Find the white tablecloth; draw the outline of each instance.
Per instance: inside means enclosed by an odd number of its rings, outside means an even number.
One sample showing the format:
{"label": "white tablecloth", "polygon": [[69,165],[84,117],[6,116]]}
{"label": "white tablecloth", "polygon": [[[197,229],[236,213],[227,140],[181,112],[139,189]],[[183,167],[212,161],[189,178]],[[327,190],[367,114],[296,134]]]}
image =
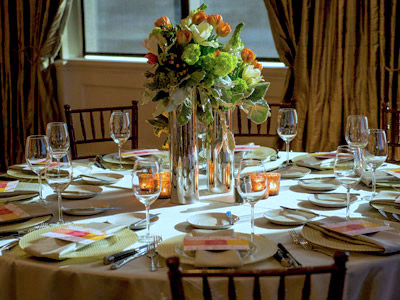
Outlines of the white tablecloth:
{"label": "white tablecloth", "polygon": [[[29,257],[18,246],[9,251],[4,252],[0,258],[0,299],[139,299],[169,299],[169,285],[166,266],[155,272],[149,272],[149,259],[145,257],[138,258],[120,269],[112,271],[98,259],[73,259],[57,262]],[[400,292],[398,281],[400,277],[400,254],[387,256],[357,253],[351,253],[346,279],[344,299],[397,299]],[[304,250],[292,242],[287,232],[291,227],[280,226],[269,223],[263,216],[264,212],[272,208],[277,208],[281,205],[306,208],[328,215],[345,216],[345,209],[318,208],[308,201],[309,192],[298,186],[296,180],[281,180],[280,194],[258,202],[255,207],[256,216],[255,225],[256,234],[263,235],[277,242],[281,242],[304,266],[313,266],[333,263],[332,258],[317,252]],[[160,235],[165,239],[190,231],[191,227],[185,220],[191,215],[203,212],[225,212],[229,210],[242,219],[233,227],[238,232],[250,232],[250,205],[234,205],[232,195],[205,196],[207,191],[201,190],[202,201],[187,205],[172,205],[169,200],[158,199],[151,207],[151,213],[160,213],[159,220],[151,226],[151,231]],[[104,187],[104,192],[92,199],[108,201],[112,207],[121,207],[123,211],[108,211],[92,218],[65,216],[66,220],[93,221],[107,221],[114,222],[122,218],[127,221],[138,212],[143,213],[143,206],[135,199],[130,191]],[[351,205],[351,216],[382,217],[364,200],[359,200]],[[272,257],[262,262],[246,266],[243,268],[282,268]],[[314,285],[312,299],[320,299],[328,281],[318,279]],[[201,285],[191,286],[191,299],[201,299]],[[245,300],[251,291],[245,283],[238,288],[239,295]],[[130,187],[129,171],[125,171],[125,178],[117,185]],[[45,191],[54,208],[57,199],[47,187]],[[369,194],[369,190],[360,184],[356,189],[363,196]],[[263,283],[264,292],[273,292],[271,286],[278,282]],[[225,284],[218,281],[214,292],[219,293],[224,290]],[[294,283],[288,286],[292,292],[297,293]],[[216,294],[214,299],[223,299],[226,297]],[[340,187],[336,191],[345,192],[344,188]],[[280,163],[272,161],[271,165]]]}

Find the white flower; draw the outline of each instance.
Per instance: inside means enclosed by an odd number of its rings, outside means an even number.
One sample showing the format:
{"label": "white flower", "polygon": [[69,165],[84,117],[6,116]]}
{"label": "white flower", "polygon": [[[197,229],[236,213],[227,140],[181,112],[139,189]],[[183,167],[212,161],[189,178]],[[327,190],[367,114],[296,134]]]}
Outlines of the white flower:
{"label": "white flower", "polygon": [[187,29],[185,28],[189,29],[192,24],[192,18],[190,15],[188,16],[184,19],[181,20],[181,28],[183,29]]}
{"label": "white flower", "polygon": [[189,27],[192,32],[193,36],[193,40],[200,45],[207,46],[217,47],[217,43],[213,42],[206,42],[206,41],[211,35],[214,27],[206,22],[203,22],[198,25],[193,24]]}
{"label": "white flower", "polygon": [[150,33],[149,38],[144,40],[144,45],[143,45],[148,51],[148,52],[153,54],[157,56],[159,55],[158,50],[159,46],[162,50],[163,49],[166,47],[167,42],[165,38],[158,32],[154,32]]}
{"label": "white flower", "polygon": [[262,78],[261,73],[261,72],[258,68],[254,68],[254,66],[252,65],[248,65],[248,66],[244,68],[242,75],[242,79],[245,80],[248,86],[251,87],[260,82]]}

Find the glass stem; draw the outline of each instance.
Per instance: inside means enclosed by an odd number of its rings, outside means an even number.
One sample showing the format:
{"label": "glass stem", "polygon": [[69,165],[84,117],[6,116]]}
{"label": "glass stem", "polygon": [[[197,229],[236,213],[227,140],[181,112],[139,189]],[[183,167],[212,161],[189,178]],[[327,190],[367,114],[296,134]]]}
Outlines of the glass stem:
{"label": "glass stem", "polygon": [[376,194],[376,170],[374,167],[372,174],[373,172],[372,181],[372,191],[371,200]]}
{"label": "glass stem", "polygon": [[289,166],[289,143],[290,142],[286,141],[286,166]]}
{"label": "glass stem", "polygon": [[349,220],[350,218],[349,210],[350,204],[350,188],[347,188],[346,199],[346,219]]}
{"label": "glass stem", "polygon": [[58,193],[57,191],[58,203],[58,223],[62,224],[64,223],[62,211],[62,202],[61,191],[59,191]]}
{"label": "glass stem", "polygon": [[122,144],[118,143],[119,157],[120,166],[122,167],[121,151],[121,145]]}
{"label": "glass stem", "polygon": [[150,236],[150,213],[149,215],[150,206],[148,205],[145,206],[146,210],[146,235],[149,236]]}
{"label": "glass stem", "polygon": [[38,175],[39,191],[39,200],[41,201],[43,200],[42,185],[42,180],[41,175],[42,177],[42,173],[40,170]]}
{"label": "glass stem", "polygon": [[254,203],[250,203],[251,207],[251,242],[254,242]]}

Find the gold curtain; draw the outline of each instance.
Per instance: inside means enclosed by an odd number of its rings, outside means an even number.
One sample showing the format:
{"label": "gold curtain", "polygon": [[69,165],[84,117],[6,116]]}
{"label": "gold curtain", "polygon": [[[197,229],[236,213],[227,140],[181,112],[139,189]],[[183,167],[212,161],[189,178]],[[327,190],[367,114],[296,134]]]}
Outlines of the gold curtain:
{"label": "gold curtain", "polygon": [[379,127],[379,111],[383,98],[384,90],[389,83],[398,87],[398,83],[390,82],[382,75],[381,41],[390,39],[394,42],[396,38],[388,35],[387,29],[396,25],[396,20],[382,26],[383,18],[390,12],[396,15],[396,2],[372,0],[303,1],[293,0],[265,0],[277,49],[282,60],[289,68],[284,100],[295,99],[299,118],[299,130],[293,148],[298,151],[303,150],[310,152],[334,150],[340,144],[344,143],[344,129],[347,116],[353,114],[367,115],[370,129]]}
{"label": "gold curtain", "polygon": [[4,170],[11,164],[24,161],[24,148],[26,137],[32,134],[43,134],[47,122],[62,118],[60,102],[58,102],[53,61],[60,48],[61,42],[61,37],[71,5],[71,0],[3,0],[0,5],[0,22],[1,26],[0,35],[1,44],[0,48],[1,68],[1,97],[0,101],[2,117],[0,121],[0,139],[3,145],[3,149],[0,153],[0,169]]}

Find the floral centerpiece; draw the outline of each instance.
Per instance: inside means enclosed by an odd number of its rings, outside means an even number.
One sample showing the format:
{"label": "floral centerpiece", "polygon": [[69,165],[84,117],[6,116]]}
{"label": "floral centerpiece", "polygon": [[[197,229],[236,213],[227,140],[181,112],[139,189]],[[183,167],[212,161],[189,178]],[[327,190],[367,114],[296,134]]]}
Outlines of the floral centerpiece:
{"label": "floral centerpiece", "polygon": [[[168,121],[165,114],[177,109],[179,124],[184,124],[191,119],[192,111],[192,101],[196,102],[197,110],[196,114],[199,121],[207,124],[213,121],[213,111],[233,110],[237,106],[247,113],[249,119],[256,123],[264,122],[270,114],[269,107],[264,97],[269,85],[261,75],[262,65],[257,62],[255,53],[244,46],[240,38],[240,33],[244,25],[243,22],[237,25],[230,39],[226,44],[219,42],[218,38],[228,36],[231,32],[231,26],[223,21],[222,15],[207,15],[204,11],[208,6],[204,4],[197,9],[190,12],[189,16],[182,20],[180,24],[173,25],[167,17],[162,17],[155,21],[155,27],[143,44],[148,51],[146,56],[148,63],[155,65],[154,70],[145,73],[146,79],[145,90],[142,98],[144,103],[151,102],[158,102],[154,114],[155,119],[149,121],[154,127],[156,135],[167,130]],[[191,98],[189,94],[194,91],[198,97]]]}

